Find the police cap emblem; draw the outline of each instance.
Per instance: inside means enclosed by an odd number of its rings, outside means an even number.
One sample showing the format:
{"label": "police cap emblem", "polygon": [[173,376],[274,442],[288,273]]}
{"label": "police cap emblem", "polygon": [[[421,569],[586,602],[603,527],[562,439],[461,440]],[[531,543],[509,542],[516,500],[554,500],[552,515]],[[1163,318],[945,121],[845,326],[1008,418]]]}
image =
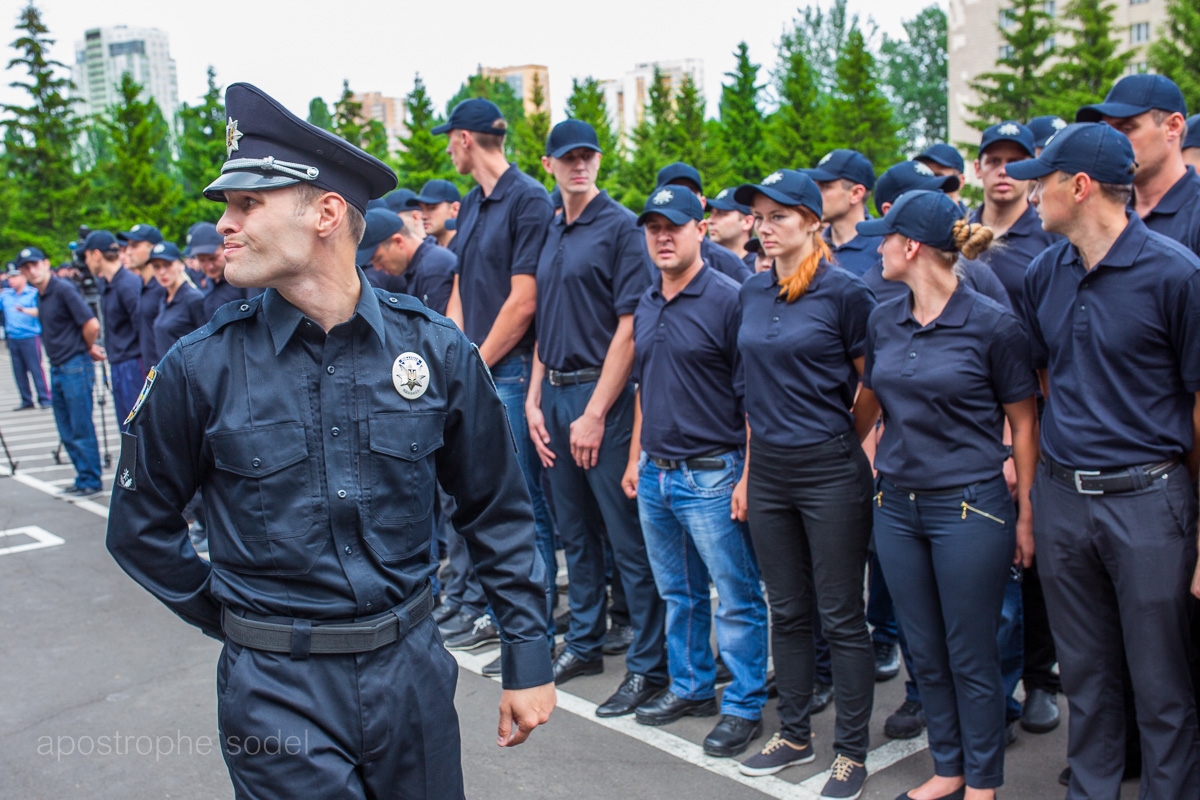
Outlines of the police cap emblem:
{"label": "police cap emblem", "polygon": [[227,158],[231,156],[233,152],[239,150],[239,140],[245,135],[238,130],[238,120],[228,118],[226,133],[226,140]]}
{"label": "police cap emblem", "polygon": [[997,133],[1003,136],[1016,136],[1020,134],[1020,129],[1015,123],[1005,123],[998,128]]}
{"label": "police cap emblem", "polygon": [[664,188],[655,194],[652,200],[653,205],[664,205],[670,202],[674,197],[674,193],[669,189]]}
{"label": "police cap emblem", "polygon": [[400,395],[409,400],[415,400],[422,396],[428,388],[430,375],[427,363],[421,356],[413,352],[406,352],[399,355],[394,362],[392,372],[393,384]]}
{"label": "police cap emblem", "polygon": [[819,160],[818,165],[819,167],[825,164],[829,161],[833,154],[833,152],[828,153]]}
{"label": "police cap emblem", "polygon": [[1051,126],[1056,130],[1061,130],[1067,127],[1067,123],[1060,118],[1056,118],[1051,122]]}
{"label": "police cap emblem", "polygon": [[723,199],[730,193],[730,189],[723,189],[717,194],[716,199]]}
{"label": "police cap emblem", "polygon": [[921,162],[912,162],[914,166],[914,170],[919,174],[925,176],[934,176],[934,172],[925,164]]}
{"label": "police cap emblem", "polygon": [[782,172],[777,171],[765,177],[762,181],[762,185],[772,185],[782,180],[783,176]]}
{"label": "police cap emblem", "polygon": [[28,258],[31,254],[31,250],[28,248],[24,248],[20,253],[20,257],[24,258]]}

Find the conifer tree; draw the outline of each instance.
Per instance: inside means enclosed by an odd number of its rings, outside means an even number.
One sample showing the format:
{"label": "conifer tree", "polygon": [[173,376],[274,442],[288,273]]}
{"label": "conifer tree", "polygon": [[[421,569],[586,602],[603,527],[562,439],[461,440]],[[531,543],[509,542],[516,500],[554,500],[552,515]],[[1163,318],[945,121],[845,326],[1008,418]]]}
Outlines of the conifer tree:
{"label": "conifer tree", "polygon": [[227,157],[225,134],[227,122],[221,88],[217,85],[215,69],[210,65],[207,70],[207,90],[200,102],[195,105],[182,104],[177,114],[179,133],[177,144],[178,158],[176,164],[184,197],[180,215],[188,222],[205,220],[215,222],[222,214],[222,207],[202,196],[202,190],[219,175],[221,166]]}
{"label": "conifer tree", "polygon": [[837,80],[832,108],[831,121],[841,138],[840,146],[857,150],[867,157],[879,173],[901,159],[899,135],[899,127],[894,119],[891,105],[879,87],[874,58],[868,50],[862,33],[856,28],[849,31],[845,47],[839,57],[836,67]]}
{"label": "conifer tree", "polygon": [[617,168],[624,156],[613,128],[604,94],[600,87],[600,82],[593,77],[589,76],[582,80],[572,79],[572,92],[566,101],[565,108],[568,117],[586,122],[596,130],[598,143],[604,155],[602,159],[597,182],[600,188],[607,188]]}
{"label": "conifer tree", "polygon": [[1046,92],[1041,111],[1058,115],[1070,121],[1080,106],[1100,101],[1111,87],[1126,71],[1135,51],[1118,52],[1121,42],[1114,34],[1113,19],[1116,7],[1105,0],[1071,0],[1064,9],[1059,30],[1070,38],[1070,43],[1058,50],[1060,60],[1047,76],[1053,90]]}
{"label": "conifer tree", "polygon": [[417,191],[429,180],[441,178],[454,181],[466,189],[467,181],[457,174],[446,152],[446,137],[433,135],[430,130],[442,122],[435,113],[420,73],[415,76],[413,89],[406,99],[406,125],[409,135],[400,139],[400,151],[396,160],[396,169],[400,185],[412,188]]}
{"label": "conifer tree", "polygon": [[720,103],[719,137],[728,162],[730,182],[756,182],[767,173],[764,161],[764,117],[758,101],[763,87],[757,83],[760,66],[750,61],[747,43],[740,42],[736,51],[737,62],[733,71],[724,74],[731,81],[723,85]]}
{"label": "conifer tree", "polygon": [[1174,0],[1168,5],[1166,20],[1149,49],[1149,65],[1154,71],[1171,77],[1181,88],[1189,109],[1193,113],[1200,112],[1200,8],[1194,0]]}
{"label": "conifer tree", "polygon": [[775,89],[779,103],[777,110],[767,119],[765,143],[765,171],[810,167],[829,148],[826,127],[828,104],[823,100],[817,76],[808,60],[805,45],[798,40],[797,32],[793,31],[782,38],[780,48],[780,64],[775,75]]}
{"label": "conifer tree", "polygon": [[940,6],[932,5],[923,10],[913,18],[902,23],[905,33],[903,39],[893,39],[885,34],[880,47],[880,76],[892,99],[897,119],[910,152],[918,152],[931,143],[947,141],[948,133],[948,63],[947,46],[948,26],[946,13]]}
{"label": "conifer tree", "polygon": [[996,63],[996,69],[979,75],[970,85],[979,98],[979,103],[967,108],[974,116],[967,122],[980,131],[1004,119],[1028,120],[1039,113],[1043,106],[1046,87],[1044,79],[1045,66],[1053,52],[1046,46],[1056,30],[1053,21],[1046,11],[1044,0],[1013,0],[1013,8],[1002,18],[1006,21],[999,26],[1004,51]]}

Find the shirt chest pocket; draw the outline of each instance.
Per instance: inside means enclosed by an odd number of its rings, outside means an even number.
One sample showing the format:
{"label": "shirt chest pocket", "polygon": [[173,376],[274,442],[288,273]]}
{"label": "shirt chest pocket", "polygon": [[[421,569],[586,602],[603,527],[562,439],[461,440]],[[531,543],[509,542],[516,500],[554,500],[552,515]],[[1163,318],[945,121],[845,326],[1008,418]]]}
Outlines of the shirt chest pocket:
{"label": "shirt chest pocket", "polygon": [[368,419],[369,450],[366,461],[366,495],[370,524],[364,527],[364,539],[383,561],[402,558],[427,545],[432,531],[432,515],[437,490],[435,452],[443,445],[444,411],[423,412],[389,412],[370,415]]}

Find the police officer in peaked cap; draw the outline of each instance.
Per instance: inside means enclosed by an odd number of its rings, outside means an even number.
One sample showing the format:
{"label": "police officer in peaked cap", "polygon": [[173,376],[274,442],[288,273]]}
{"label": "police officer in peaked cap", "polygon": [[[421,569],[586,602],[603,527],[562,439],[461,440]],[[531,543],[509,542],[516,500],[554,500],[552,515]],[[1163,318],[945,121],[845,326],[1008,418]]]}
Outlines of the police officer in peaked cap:
{"label": "police officer in peaked cap", "polygon": [[[501,402],[477,352],[453,325],[411,298],[372,289],[354,263],[366,203],[395,187],[395,174],[377,159],[301,120],[254,86],[240,83],[227,87],[227,161],[204,195],[227,204],[218,228],[225,237],[228,279],[236,285],[268,287],[262,296],[224,306],[209,324],[180,340],[151,372],[124,435],[107,545],[122,568],[186,621],[225,643],[217,668],[218,717],[227,765],[238,797],[403,796],[407,798],[463,798],[458,725],[453,702],[458,669],[429,617],[433,507],[437,481],[459,500],[454,525],[466,539],[490,602],[503,628],[499,745],[521,744],[556,704],[545,633],[544,565],[535,548],[532,512]],[[211,566],[189,548],[182,508],[201,486],[209,528]],[[281,739],[277,748],[240,746],[269,734]]]}

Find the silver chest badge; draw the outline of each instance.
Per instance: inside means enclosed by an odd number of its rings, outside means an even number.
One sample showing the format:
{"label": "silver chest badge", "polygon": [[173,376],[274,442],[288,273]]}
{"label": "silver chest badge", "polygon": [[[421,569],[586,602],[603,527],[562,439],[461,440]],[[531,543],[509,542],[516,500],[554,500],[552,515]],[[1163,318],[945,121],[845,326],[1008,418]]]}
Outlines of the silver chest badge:
{"label": "silver chest badge", "polygon": [[422,396],[427,390],[430,376],[428,366],[424,359],[416,353],[406,352],[399,355],[394,362],[392,372],[393,382],[396,389],[401,396],[409,400],[414,400]]}

